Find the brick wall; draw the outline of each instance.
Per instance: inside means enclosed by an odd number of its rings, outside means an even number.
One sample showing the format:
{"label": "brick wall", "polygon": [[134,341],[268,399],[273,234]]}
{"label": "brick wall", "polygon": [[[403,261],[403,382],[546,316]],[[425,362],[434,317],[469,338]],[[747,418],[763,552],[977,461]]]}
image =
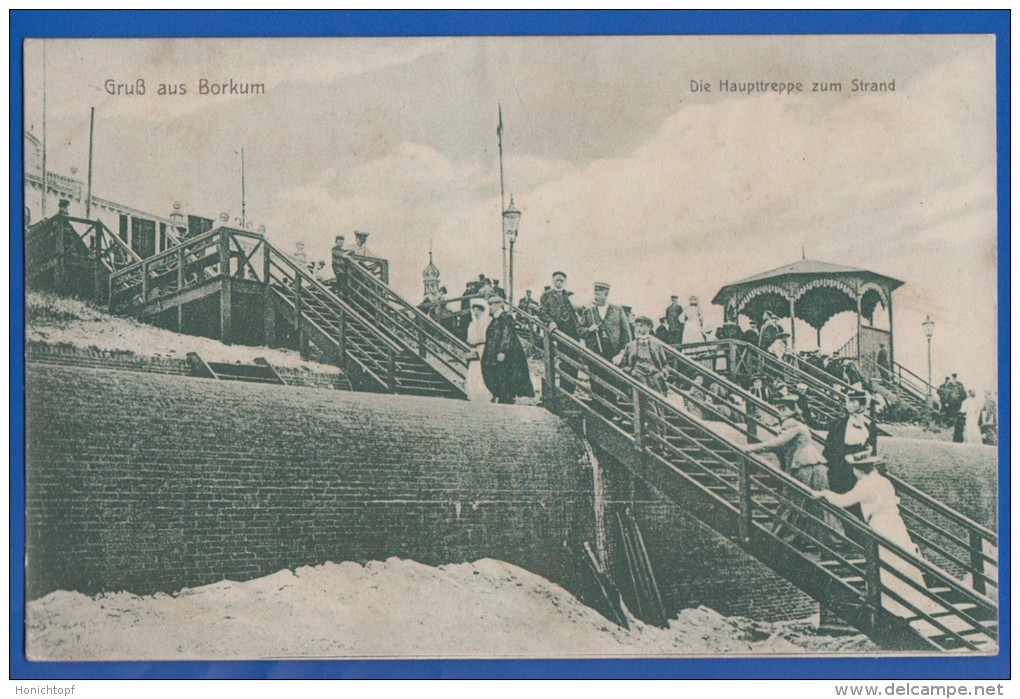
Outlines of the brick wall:
{"label": "brick wall", "polygon": [[129,351],[122,352],[82,348],[64,344],[52,344],[37,342],[28,342],[26,349],[26,361],[30,363],[70,366],[114,369],[186,376],[190,374],[190,366],[186,359],[141,356]]}
{"label": "brick wall", "polygon": [[[581,541],[594,541],[591,472],[576,436],[555,417],[538,408],[481,405],[448,400],[315,390],[33,364],[27,368],[27,501],[30,599],[54,590],[168,592],[224,579],[250,579],[288,567],[346,560],[361,561],[399,556],[435,564],[494,557],[525,567],[594,602],[578,553]],[[600,465],[611,508],[630,505],[641,527],[669,615],[702,603],[723,613],[767,620],[802,618],[817,610],[813,600],[673,504],[634,482],[622,468],[603,458]],[[971,516],[994,511],[993,468],[969,469],[948,458],[919,463],[908,445],[893,445],[883,449],[899,474],[923,486],[943,488],[947,501],[982,504]]]}
{"label": "brick wall", "polygon": [[[83,348],[66,344],[53,344],[41,342],[28,342],[26,349],[26,359],[27,363],[119,370],[185,376],[191,376],[191,367],[187,359],[178,358],[141,356],[129,351],[114,351]],[[304,387],[351,390],[350,382],[342,372],[323,373],[304,368],[279,367],[274,365],[274,369],[288,385]]]}
{"label": "brick wall", "polygon": [[323,373],[302,369],[274,366],[274,369],[288,385],[313,388],[322,388],[338,390],[352,390],[349,379],[342,373]]}
{"label": "brick wall", "polygon": [[591,538],[591,472],[575,435],[557,418],[538,408],[470,404],[458,401],[306,389],[34,364],[27,368],[27,534],[29,598],[36,598],[52,590],[166,592],[227,579],[243,580],[298,566],[348,560],[363,561],[398,556],[434,564],[494,557],[519,565],[582,593],[573,539]]}
{"label": "brick wall", "polygon": [[[677,610],[705,605],[727,616],[743,616],[765,621],[803,619],[818,612],[817,602],[730,541],[690,515],[686,510],[635,479],[607,456],[601,455],[600,461],[609,498],[609,510],[630,508],[641,531],[665,607],[671,615]],[[618,554],[613,566],[617,576],[626,579]],[[609,516],[610,528],[615,525],[614,516]]]}

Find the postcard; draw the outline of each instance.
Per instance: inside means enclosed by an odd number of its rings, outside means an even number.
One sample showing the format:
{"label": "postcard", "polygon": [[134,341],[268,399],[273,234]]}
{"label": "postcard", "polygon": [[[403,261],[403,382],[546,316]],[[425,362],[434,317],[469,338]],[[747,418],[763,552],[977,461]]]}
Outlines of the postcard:
{"label": "postcard", "polygon": [[832,35],[183,38],[28,38],[23,51],[23,211],[25,258],[25,657],[35,662],[407,658],[989,657],[999,652],[997,178],[995,35],[985,34]]}

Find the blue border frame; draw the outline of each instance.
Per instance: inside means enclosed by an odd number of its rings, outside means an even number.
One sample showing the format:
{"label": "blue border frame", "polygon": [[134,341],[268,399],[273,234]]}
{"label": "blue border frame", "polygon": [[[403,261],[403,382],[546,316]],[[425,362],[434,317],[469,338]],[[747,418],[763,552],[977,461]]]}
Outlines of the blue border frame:
{"label": "blue border frame", "polygon": [[[10,11],[10,202],[10,231],[22,231],[22,133],[23,127],[22,40],[29,37],[67,37],[376,36],[732,34],[995,34],[996,40],[998,199],[1000,445],[999,450],[999,531],[1004,559],[1000,568],[1000,589],[1010,591],[1010,362],[1009,353],[1010,167],[1010,12],[1004,11],[845,11],[691,12],[527,11],[315,12],[283,11],[255,13],[227,11]],[[10,247],[10,679],[325,678],[614,678],[767,679],[771,678],[964,679],[1009,679],[1011,598],[1005,593],[1001,600],[1000,654],[994,657],[733,659],[453,660],[36,663],[27,661],[24,654],[24,317],[22,235],[10,235]]]}

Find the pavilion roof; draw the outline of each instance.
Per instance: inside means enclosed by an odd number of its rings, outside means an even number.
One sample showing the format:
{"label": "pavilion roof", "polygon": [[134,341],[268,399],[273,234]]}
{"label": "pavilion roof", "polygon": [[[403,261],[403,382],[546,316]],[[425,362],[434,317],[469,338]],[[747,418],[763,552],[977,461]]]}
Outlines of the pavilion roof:
{"label": "pavilion roof", "polygon": [[775,283],[784,278],[800,278],[809,279],[830,277],[836,279],[857,279],[877,282],[888,288],[889,293],[905,283],[891,277],[867,270],[819,261],[803,259],[780,267],[754,275],[722,287],[712,300],[713,304],[724,305],[731,294],[743,288],[753,287],[765,283]]}

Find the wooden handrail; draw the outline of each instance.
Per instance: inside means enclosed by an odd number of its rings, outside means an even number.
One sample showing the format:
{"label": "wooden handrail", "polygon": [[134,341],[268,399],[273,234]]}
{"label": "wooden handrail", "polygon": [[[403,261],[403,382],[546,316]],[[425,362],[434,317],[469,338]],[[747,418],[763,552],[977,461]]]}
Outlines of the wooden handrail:
{"label": "wooden handrail", "polygon": [[416,306],[408,302],[383,282],[371,274],[366,269],[346,256],[343,260],[349,275],[353,269],[360,280],[367,286],[373,286],[378,290],[377,295],[388,301],[395,302],[403,308],[409,311],[432,331],[459,351],[466,353],[471,350],[468,346]]}
{"label": "wooden handrail", "polygon": [[[793,477],[772,467],[756,456],[748,453],[727,438],[708,429],[672,406],[655,392],[633,379],[609,362],[589,351],[557,330],[550,331],[544,328],[552,342],[546,342],[547,353],[554,351],[565,356],[569,354],[580,355],[584,358],[577,364],[592,363],[610,375],[615,383],[629,386],[636,399],[633,403],[636,410],[641,410],[641,400],[656,406],[659,411],[686,426],[705,433],[706,438],[723,448],[725,454],[709,444],[699,442],[699,449],[715,456],[717,460],[733,469],[734,475],[740,478],[741,464],[761,475],[776,479],[803,499],[812,497],[809,489]],[[875,565],[892,570],[895,575],[900,575],[876,555],[879,547],[889,550],[913,564],[974,604],[994,608],[992,600],[955,582],[946,572],[865,526],[842,509],[823,501],[819,503],[847,526],[860,528],[864,531],[866,539],[875,550]],[[925,588],[918,586],[917,591],[929,597],[937,604],[945,606],[946,602],[934,596]],[[524,317],[539,328],[544,326],[532,316],[517,309],[516,314]],[[720,482],[739,496],[739,486],[719,478]],[[598,417],[587,405],[570,395],[572,402]],[[805,510],[808,517],[820,526],[825,526],[824,521]],[[957,636],[932,617],[931,622],[951,635]],[[604,381],[597,373],[589,376],[594,385]],[[923,610],[914,609],[921,617],[928,618]],[[558,390],[568,394],[572,393],[562,386]],[[972,646],[962,636],[958,641]],[[752,520],[751,525],[761,528],[761,524]],[[979,621],[972,620],[977,627],[984,628]],[[748,497],[740,497],[741,502],[747,501]],[[748,513],[741,513],[742,518],[746,518]],[[641,422],[635,418],[635,426]],[[733,503],[726,503],[732,509]]]}

